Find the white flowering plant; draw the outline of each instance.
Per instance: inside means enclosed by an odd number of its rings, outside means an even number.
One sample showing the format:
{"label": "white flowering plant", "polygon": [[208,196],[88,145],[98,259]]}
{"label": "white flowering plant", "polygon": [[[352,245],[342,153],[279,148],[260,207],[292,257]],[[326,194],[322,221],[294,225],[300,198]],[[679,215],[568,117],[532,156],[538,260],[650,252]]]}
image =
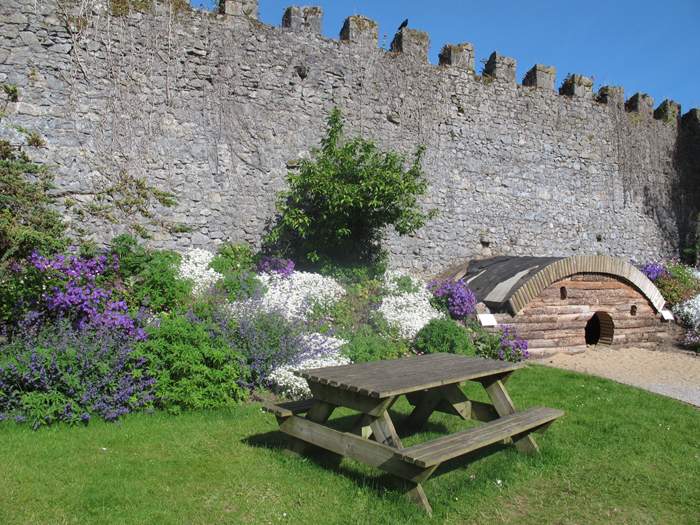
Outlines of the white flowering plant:
{"label": "white flowering plant", "polygon": [[[431,294],[426,287],[425,283],[413,277],[403,275],[396,272],[388,272],[383,283],[390,294],[383,298],[378,310],[390,325],[398,330],[399,335],[406,339],[413,339],[418,332],[433,319],[443,318],[445,315],[431,305]],[[408,288],[416,291],[402,291],[402,282],[404,290]]]}
{"label": "white flowering plant", "polygon": [[215,255],[210,252],[202,249],[191,249],[184,253],[181,260],[178,274],[181,279],[191,280],[193,283],[193,293],[197,296],[201,294],[216,284],[223,276],[219,273],[210,267]]}

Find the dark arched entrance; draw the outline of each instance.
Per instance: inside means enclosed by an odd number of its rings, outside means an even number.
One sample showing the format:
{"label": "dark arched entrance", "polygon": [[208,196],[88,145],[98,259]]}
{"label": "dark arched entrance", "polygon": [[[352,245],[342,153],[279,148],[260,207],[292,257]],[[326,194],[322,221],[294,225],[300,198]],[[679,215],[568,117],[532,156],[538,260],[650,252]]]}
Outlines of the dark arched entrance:
{"label": "dark arched entrance", "polygon": [[585,330],[585,340],[587,345],[592,345],[603,344],[610,345],[613,343],[614,333],[614,323],[611,316],[605,312],[596,312],[586,325]]}

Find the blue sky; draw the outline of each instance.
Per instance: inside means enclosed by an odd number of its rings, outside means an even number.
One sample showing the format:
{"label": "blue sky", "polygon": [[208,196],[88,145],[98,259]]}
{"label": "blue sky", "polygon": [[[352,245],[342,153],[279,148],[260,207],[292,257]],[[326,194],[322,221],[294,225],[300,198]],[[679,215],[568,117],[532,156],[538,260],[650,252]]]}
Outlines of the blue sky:
{"label": "blue sky", "polygon": [[[313,0],[296,4],[289,0],[260,0],[260,19],[267,24],[278,26],[285,8],[290,5],[319,5],[325,10],[323,34],[336,39],[345,17],[359,13],[375,20],[380,24],[380,43],[390,42],[397,27],[405,18],[409,18],[411,27],[427,31],[431,38],[431,61],[435,63],[442,45],[446,43],[471,42],[475,47],[477,66],[495,50],[518,60],[518,81],[534,63],[556,66],[559,85],[568,72],[594,77],[595,89],[603,85],[618,85],[624,87],[627,98],[638,91],[650,94],[657,105],[666,97],[681,103],[684,113],[694,107],[700,107],[700,0],[613,0],[606,2],[568,2],[557,0]],[[215,0],[192,0],[195,6],[212,6]]]}

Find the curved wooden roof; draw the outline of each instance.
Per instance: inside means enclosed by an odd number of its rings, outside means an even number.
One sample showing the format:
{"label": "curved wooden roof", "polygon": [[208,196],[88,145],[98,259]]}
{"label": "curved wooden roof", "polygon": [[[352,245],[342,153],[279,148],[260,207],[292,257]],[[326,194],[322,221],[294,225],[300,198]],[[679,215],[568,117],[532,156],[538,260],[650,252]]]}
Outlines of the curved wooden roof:
{"label": "curved wooden roof", "polygon": [[659,313],[664,306],[665,300],[654,284],[639,270],[624,259],[606,256],[576,256],[567,258],[545,257],[500,257],[470,262],[465,271],[460,272],[455,278],[463,278],[481,301],[494,311],[509,311],[514,314],[518,313],[547,287],[556,282],[577,274],[588,273],[602,274],[617,277],[635,288],[644,295]]}

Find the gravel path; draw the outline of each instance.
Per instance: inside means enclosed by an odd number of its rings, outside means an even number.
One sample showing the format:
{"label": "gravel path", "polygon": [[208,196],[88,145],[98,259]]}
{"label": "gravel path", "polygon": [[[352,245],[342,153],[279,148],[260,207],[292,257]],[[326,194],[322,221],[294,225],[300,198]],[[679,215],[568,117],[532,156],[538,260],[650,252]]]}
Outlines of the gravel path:
{"label": "gravel path", "polygon": [[663,350],[655,351],[633,347],[625,348],[607,348],[595,347],[576,355],[558,354],[537,360],[541,364],[596,375],[641,388],[686,402],[700,407],[700,355],[676,351]]}

